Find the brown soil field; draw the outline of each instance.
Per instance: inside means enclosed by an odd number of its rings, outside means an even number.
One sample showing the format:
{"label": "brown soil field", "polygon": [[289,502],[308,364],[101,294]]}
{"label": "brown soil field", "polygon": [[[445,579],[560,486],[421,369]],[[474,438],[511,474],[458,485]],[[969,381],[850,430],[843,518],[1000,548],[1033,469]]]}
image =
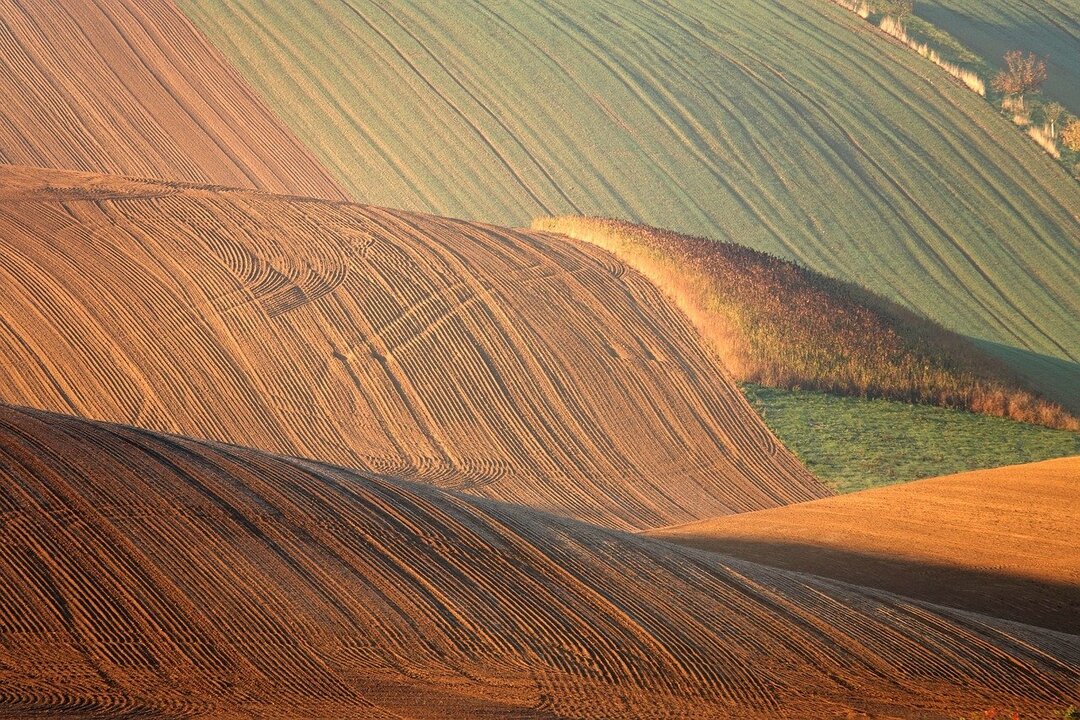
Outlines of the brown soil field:
{"label": "brown soil field", "polygon": [[0,162],[257,188],[277,192],[341,199],[345,197],[336,183],[227,62],[168,0],[0,0]]}
{"label": "brown soil field", "polygon": [[558,236],[349,204],[8,166],[0,169],[0,358],[0,401],[244,445],[432,483],[622,529],[641,529],[824,497],[828,493],[769,432],[688,321],[651,283],[600,249]]}
{"label": "brown soil field", "polygon": [[1080,456],[929,479],[855,493],[788,507],[715,519],[655,531],[654,535],[682,544],[899,593],[939,603],[1080,634],[1080,546],[1077,542],[1076,521],[1080,514]]}
{"label": "brown soil field", "polygon": [[995,705],[1043,718],[1067,704],[1080,679],[1077,637],[906,600],[895,595],[765,567],[422,485],[254,451],[0,405],[0,717],[58,714],[65,717],[666,718],[946,717]]}

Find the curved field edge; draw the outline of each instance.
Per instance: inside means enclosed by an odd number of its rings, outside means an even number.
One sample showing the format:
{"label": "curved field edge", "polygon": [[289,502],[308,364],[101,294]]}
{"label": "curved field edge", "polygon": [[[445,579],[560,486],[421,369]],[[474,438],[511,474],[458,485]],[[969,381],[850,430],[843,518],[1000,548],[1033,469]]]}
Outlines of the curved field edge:
{"label": "curved field edge", "polygon": [[997,67],[1006,52],[1017,49],[1045,56],[1048,62],[1048,79],[1044,86],[1045,95],[1064,103],[1072,113],[1080,115],[1080,6],[1070,0],[1019,0],[1014,2],[1001,0],[921,0],[916,6],[916,14],[951,34]]}
{"label": "curved field edge", "polygon": [[730,519],[718,518],[651,532],[656,536],[683,544],[767,564],[889,590],[930,601],[1073,633],[1080,632],[1080,557],[1075,550],[1073,524],[1080,502],[1080,456],[957,474],[868,490],[772,511],[748,513]]}
{"label": "curved field edge", "polygon": [[343,191],[303,145],[170,0],[68,0],[46,3],[3,0],[0,4],[0,92],[0,162],[245,187],[285,193],[343,199]]}
{"label": "curved field edge", "polygon": [[0,407],[1,537],[0,714],[52,713],[302,717],[368,717],[757,718],[822,716],[849,712],[888,716],[904,713],[939,719],[992,703],[1042,715],[1068,702],[1077,682],[1080,650],[1073,637],[922,604],[884,593],[780,571],[402,481],[259,452],[35,411]]}
{"label": "curved field edge", "polygon": [[689,322],[645,279],[600,249],[557,236],[358,205],[180,184],[0,166],[0,367],[0,400],[244,445],[417,480],[623,529],[639,529],[820,497],[830,494],[771,434]]}
{"label": "curved field edge", "polygon": [[812,473],[839,494],[878,486],[967,471],[1080,455],[1080,434],[936,407],[889,401],[843,397],[812,390],[785,390],[745,384],[741,388],[772,431],[793,451]]}
{"label": "curved field edge", "polygon": [[808,0],[780,5],[751,2],[665,6],[631,0],[605,4],[520,2],[494,10],[485,3],[465,2],[443,7],[420,1],[350,2],[298,9],[285,3],[226,0],[212,3],[181,2],[182,7],[358,199],[504,223],[526,224],[535,216],[570,213],[613,216],[748,245],[865,286],[978,341],[1075,413],[1080,407],[1080,302],[1072,282],[1080,247],[1080,187],[1008,123],[939,68],[892,43],[857,17],[830,3]]}
{"label": "curved field edge", "polygon": [[841,282],[789,262],[731,243],[723,243],[616,220],[582,217],[535,219],[532,228],[556,232],[602,247],[647,276],[676,303],[710,342],[737,380],[781,388],[812,388],[865,398],[885,398],[967,410],[1064,429],[1080,430],[1080,420],[1055,403],[1038,396],[1003,363],[978,349],[973,343],[854,284]]}

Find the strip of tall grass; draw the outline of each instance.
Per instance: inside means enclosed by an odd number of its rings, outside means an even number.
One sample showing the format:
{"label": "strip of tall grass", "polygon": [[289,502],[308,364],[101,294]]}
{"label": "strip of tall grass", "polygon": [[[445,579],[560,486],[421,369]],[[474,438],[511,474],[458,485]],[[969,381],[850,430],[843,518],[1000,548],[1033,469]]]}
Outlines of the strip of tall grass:
{"label": "strip of tall grass", "polygon": [[1068,153],[1063,157],[1062,149],[1048,128],[1032,126],[1030,114],[1022,102],[1010,97],[988,98],[985,77],[993,73],[993,68],[947,33],[922,19],[912,16],[904,23],[892,16],[877,3],[866,0],[831,0],[836,4],[854,13],[871,23],[876,23],[881,30],[937,65],[958,79],[974,92],[997,103],[1007,115],[1011,113],[1012,122],[1023,129],[1048,155],[1062,163],[1075,178],[1080,179],[1080,164]]}
{"label": "strip of tall grass", "polygon": [[1061,153],[1058,147],[1056,140],[1048,127],[1032,125],[1028,129],[1028,135],[1050,155],[1056,159],[1061,158]]}
{"label": "strip of tall grass", "polygon": [[882,31],[905,44],[964,83],[967,87],[981,96],[986,97],[986,88],[985,81],[975,72],[960,66],[943,58],[938,51],[932,48],[928,44],[916,40],[909,36],[903,24],[892,17],[887,15],[881,19],[879,26]]}
{"label": "strip of tall grass", "polygon": [[868,19],[871,13],[871,9],[865,0],[834,0],[837,4],[854,13],[864,19]]}
{"label": "strip of tall grass", "polygon": [[1035,394],[1001,362],[987,355],[967,339],[858,286],[822,275],[795,264],[739,245],[712,241],[616,220],[571,216],[535,220],[534,229],[552,231],[603,247],[651,280],[676,302],[714,348],[736,380],[780,388],[812,388],[856,397],[882,398],[961,409],[1056,428],[1080,430],[1080,421],[1061,407]]}

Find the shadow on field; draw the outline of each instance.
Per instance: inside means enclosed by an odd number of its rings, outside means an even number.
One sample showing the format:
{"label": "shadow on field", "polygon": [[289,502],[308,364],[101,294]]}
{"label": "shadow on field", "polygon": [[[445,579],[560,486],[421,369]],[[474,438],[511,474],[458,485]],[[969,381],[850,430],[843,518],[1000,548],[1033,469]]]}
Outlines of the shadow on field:
{"label": "shadow on field", "polygon": [[[917,15],[938,28],[949,33],[994,68],[1001,67],[1004,52],[1017,48],[1035,52],[1047,58],[1049,72],[1044,87],[1045,97],[1064,103],[1072,113],[1080,113],[1080,65],[1070,59],[1075,57],[1075,42],[1072,32],[1048,19],[1044,22],[1011,22],[1004,24],[988,21],[970,13],[960,12],[948,6],[956,4],[931,1],[917,3]],[[1042,4],[1042,10],[1048,17],[1053,13],[1045,3],[1032,4],[1032,8]]]}
{"label": "shadow on field", "polygon": [[1080,364],[1067,360],[1041,354],[999,343],[979,339],[969,338],[984,351],[1007,362],[1040,392],[1047,397],[1059,403],[1074,414],[1080,414]]}
{"label": "shadow on field", "polygon": [[797,543],[706,537],[697,538],[688,535],[679,538],[678,544],[724,554],[770,566],[813,574],[850,583],[884,590],[917,599],[1073,634],[1080,634],[1080,585],[1025,578],[1005,572],[968,569],[904,559],[866,554],[828,547]]}

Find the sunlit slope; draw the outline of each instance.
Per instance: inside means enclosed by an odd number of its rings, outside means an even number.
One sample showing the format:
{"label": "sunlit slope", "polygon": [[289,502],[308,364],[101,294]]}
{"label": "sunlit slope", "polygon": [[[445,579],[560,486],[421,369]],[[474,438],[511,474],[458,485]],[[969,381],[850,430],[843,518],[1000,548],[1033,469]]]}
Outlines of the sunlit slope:
{"label": "sunlit slope", "polygon": [[791,569],[809,572],[1071,632],[1080,633],[1080,557],[1074,527],[1080,508],[1080,457],[958,474],[865,491],[791,507],[710,520],[658,531],[656,535],[673,541]]}
{"label": "sunlit slope", "polygon": [[169,0],[61,0],[47,3],[34,0],[0,0],[0,162],[203,182],[333,198],[344,197],[335,182],[245,82]]}
{"label": "sunlit slope", "polygon": [[916,14],[951,34],[994,66],[1000,67],[1003,54],[1014,49],[1037,53],[1048,60],[1048,78],[1043,89],[1048,96],[1063,103],[1075,114],[1080,114],[1080,4],[1075,0],[922,0],[916,4]]}
{"label": "sunlit slope", "polygon": [[823,0],[659,3],[636,0],[501,3],[348,0],[330,5],[240,0],[180,1],[181,6],[359,200],[508,224],[527,224],[535,216],[563,213],[617,216],[771,251],[903,301],[952,329],[1003,346],[993,348],[1075,411],[1080,408],[1080,307],[1074,278],[1080,250],[1080,188],[1003,118],[934,65],[889,42],[855,15]]}
{"label": "sunlit slope", "polygon": [[765,718],[843,716],[847,709],[939,719],[993,703],[1044,716],[1067,702],[1079,679],[1077,638],[922,605],[883,593],[791,574],[388,478],[357,474],[327,466],[33,411],[0,407],[0,619],[0,716],[297,717]]}
{"label": "sunlit slope", "polygon": [[650,283],[599,249],[554,236],[355,205],[8,166],[0,171],[0,391],[3,401],[241,444],[414,478],[617,527],[649,527],[824,496],[826,492],[770,434],[687,320]]}
{"label": "sunlit slope", "polygon": [[972,342],[853,283],[846,283],[741,245],[699,238],[623,221],[584,217],[538,218],[531,227],[556,232],[600,246],[645,275],[675,301],[713,346],[736,380],[780,388],[810,388],[867,398],[879,397],[956,408],[1076,431],[1080,430],[1080,420],[1056,404],[1034,394],[1024,380],[995,358],[979,350]]}

